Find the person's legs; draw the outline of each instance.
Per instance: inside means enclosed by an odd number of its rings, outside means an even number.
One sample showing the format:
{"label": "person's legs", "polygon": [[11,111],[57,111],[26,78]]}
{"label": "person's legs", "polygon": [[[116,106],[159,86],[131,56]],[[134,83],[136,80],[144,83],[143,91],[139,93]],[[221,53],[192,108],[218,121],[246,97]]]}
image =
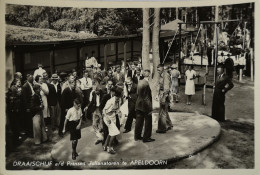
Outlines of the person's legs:
{"label": "person's legs", "polygon": [[104,151],[106,151],[108,146],[110,142],[110,136],[108,134],[105,142],[103,146]]}
{"label": "person's legs", "polygon": [[63,135],[62,131],[64,126],[65,117],[66,113],[65,115],[65,110],[63,109],[61,109],[60,123],[59,126],[59,135],[62,136]]}
{"label": "person's legs", "polygon": [[128,114],[125,126],[126,133],[127,131],[131,131],[131,130],[133,119],[135,115],[135,111],[133,110],[128,112],[130,113]]}
{"label": "person's legs", "polygon": [[146,140],[151,138],[152,128],[152,115],[150,114],[151,115],[146,115],[144,116],[145,124],[144,131],[143,140]]}
{"label": "person's legs", "polygon": [[33,123],[33,127],[34,139],[34,143],[38,145],[41,143],[41,120],[40,115],[36,114],[32,119]]}
{"label": "person's legs", "polygon": [[77,155],[78,155],[76,151],[76,147],[77,147],[78,140],[73,140],[72,143],[72,159],[75,160]]}
{"label": "person's legs", "polygon": [[109,143],[109,147],[107,149],[108,152],[112,154],[113,154],[117,153],[115,152],[113,146],[113,142],[115,138],[115,136],[111,136],[110,139]]}
{"label": "person's legs", "polygon": [[137,114],[136,117],[135,134],[134,137],[136,140],[143,138],[141,136],[144,123],[144,117],[141,111],[137,111],[136,113]]}

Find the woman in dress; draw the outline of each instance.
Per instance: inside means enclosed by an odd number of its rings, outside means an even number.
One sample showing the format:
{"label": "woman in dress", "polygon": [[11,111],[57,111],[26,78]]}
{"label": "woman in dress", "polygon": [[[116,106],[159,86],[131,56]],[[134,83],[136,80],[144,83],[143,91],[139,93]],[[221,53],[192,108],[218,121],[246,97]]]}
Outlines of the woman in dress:
{"label": "woman in dress", "polygon": [[[48,107],[47,96],[49,94],[49,90],[47,84],[43,82],[43,80],[42,76],[38,75],[35,78],[36,83],[37,83],[41,86],[41,90],[40,94],[42,99],[44,108],[43,109],[43,116],[45,123],[46,124],[47,118],[50,117],[50,112]],[[48,131],[48,127],[46,125],[45,127],[46,132]]]}
{"label": "woman in dress", "polygon": [[188,68],[188,69],[185,73],[186,84],[185,87],[185,93],[187,96],[187,105],[191,105],[191,99],[192,95],[195,95],[195,85],[194,80],[196,77],[196,73],[193,69],[193,67],[191,64]]}
{"label": "woman in dress", "polygon": [[109,134],[106,139],[105,143],[103,146],[104,151],[106,151],[111,154],[115,154],[116,153],[113,147],[114,141],[116,136],[120,134],[120,132],[117,126],[116,125],[116,114],[117,116],[119,112],[120,102],[120,97],[121,95],[119,91],[117,90],[116,89],[115,94],[112,98],[108,100],[103,110],[104,118],[104,122],[107,126],[108,128]]}
{"label": "woman in dress", "polygon": [[47,135],[44,129],[45,127],[45,125],[42,113],[44,108],[43,102],[40,94],[41,90],[41,86],[39,84],[35,84],[33,87],[33,89],[35,93],[32,98],[31,104],[31,108],[33,119],[32,117],[33,123],[34,143],[37,145],[39,145],[43,142],[47,141]]}

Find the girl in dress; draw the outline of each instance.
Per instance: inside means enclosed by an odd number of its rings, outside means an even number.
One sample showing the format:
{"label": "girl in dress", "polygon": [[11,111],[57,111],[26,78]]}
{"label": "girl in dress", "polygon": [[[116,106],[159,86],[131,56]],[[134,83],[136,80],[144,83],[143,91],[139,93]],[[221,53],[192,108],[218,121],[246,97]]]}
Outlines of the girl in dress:
{"label": "girl in dress", "polygon": [[103,110],[104,117],[104,121],[108,128],[109,134],[106,139],[105,143],[103,147],[104,151],[106,151],[111,154],[115,154],[116,153],[113,147],[113,143],[116,136],[120,134],[120,132],[117,126],[116,125],[116,114],[117,116],[119,112],[120,102],[120,92],[117,90],[116,89],[115,94],[112,98],[108,100]]}
{"label": "girl in dress", "polygon": [[191,99],[192,95],[195,95],[195,85],[194,80],[196,77],[196,73],[193,69],[193,67],[191,64],[188,68],[188,69],[185,73],[186,84],[185,87],[185,93],[187,96],[187,105],[191,105]]}
{"label": "girl in dress", "polygon": [[67,113],[65,118],[63,130],[63,134],[65,133],[66,129],[65,129],[67,124],[68,125],[67,128],[69,130],[70,134],[70,139],[72,142],[72,159],[75,160],[78,155],[78,154],[76,151],[76,149],[78,141],[81,137],[81,129],[80,131],[82,120],[82,113],[80,100],[76,99],[74,101],[73,107],[70,108]]}

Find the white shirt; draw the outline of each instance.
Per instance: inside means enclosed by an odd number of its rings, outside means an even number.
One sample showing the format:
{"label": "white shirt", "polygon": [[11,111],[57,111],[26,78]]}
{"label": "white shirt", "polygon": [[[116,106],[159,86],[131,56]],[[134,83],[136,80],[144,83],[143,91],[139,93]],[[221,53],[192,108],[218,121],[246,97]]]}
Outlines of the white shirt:
{"label": "white shirt", "polygon": [[241,65],[245,65],[246,63],[245,57],[240,57],[238,60],[238,64]]}
{"label": "white shirt", "polygon": [[65,118],[70,121],[76,121],[80,119],[82,115],[82,111],[80,107],[77,111],[75,107],[71,107],[68,111]]}
{"label": "white shirt", "polygon": [[41,68],[39,68],[34,71],[34,76],[33,74],[34,79],[37,75],[43,76],[43,73],[46,72],[45,70],[40,67]]}
{"label": "white shirt", "polygon": [[114,109],[115,105],[115,96],[113,97],[107,101],[105,106],[103,110],[103,113],[106,114],[112,111],[117,110],[118,109]]}
{"label": "white shirt", "polygon": [[81,83],[81,90],[86,90],[92,88],[92,80],[90,78],[86,78],[84,77],[80,79],[79,79]]}
{"label": "white shirt", "polygon": [[87,68],[92,66],[97,67],[98,66],[97,59],[96,61],[95,57],[91,57],[91,58],[85,60],[85,67],[87,67]]}
{"label": "white shirt", "polygon": [[54,85],[56,92],[57,92],[58,81],[55,85],[53,82],[50,84]]}

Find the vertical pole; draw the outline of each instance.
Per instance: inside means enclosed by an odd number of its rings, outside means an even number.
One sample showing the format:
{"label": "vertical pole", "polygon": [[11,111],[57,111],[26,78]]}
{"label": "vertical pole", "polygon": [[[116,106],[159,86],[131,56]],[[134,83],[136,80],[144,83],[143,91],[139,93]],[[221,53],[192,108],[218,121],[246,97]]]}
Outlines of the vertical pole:
{"label": "vertical pole", "polygon": [[76,52],[77,59],[76,57],[77,61],[77,70],[81,72],[82,71],[84,70],[78,70],[81,68],[80,63],[80,48],[78,44],[77,46],[77,51],[76,49],[77,54]]}
{"label": "vertical pole", "polygon": [[127,55],[126,50],[127,44],[126,40],[125,42],[124,40],[124,64],[126,67]]}
{"label": "vertical pole", "polygon": [[106,71],[107,69],[107,45],[105,42],[104,47],[104,67]]}
{"label": "vertical pole", "polygon": [[133,61],[133,57],[134,47],[134,43],[132,38],[131,41],[131,61]]}
{"label": "vertical pole", "polygon": [[250,51],[250,55],[251,69],[251,81],[254,81],[254,63],[253,65],[254,61],[254,55],[253,48],[251,48]]}
{"label": "vertical pole", "polygon": [[181,64],[180,66],[181,58],[181,50],[182,46],[181,48],[182,42],[181,33],[182,29],[181,31],[182,27],[181,25],[183,24],[179,23],[179,58],[177,63],[178,69],[181,73]]}
{"label": "vertical pole", "polygon": [[118,41],[116,39],[116,62],[118,62]]}
{"label": "vertical pole", "polygon": [[101,62],[100,51],[100,43],[98,43],[98,62],[100,63]]}
{"label": "vertical pole", "polygon": [[215,68],[214,73],[214,84],[216,84],[217,72],[217,64],[218,50],[218,25],[217,24],[215,25],[216,29],[215,27],[216,35],[216,47],[215,56],[215,60],[214,65],[215,63],[214,68]]}
{"label": "vertical pole", "polygon": [[55,49],[54,46],[50,52],[50,71],[52,75],[55,71],[55,67],[54,69],[55,65],[54,66],[55,62]]}
{"label": "vertical pole", "polygon": [[244,22],[244,28],[243,41],[243,49],[245,49],[245,44],[246,30],[246,26],[247,22]]}
{"label": "vertical pole", "polygon": [[176,6],[176,19],[178,19],[178,15],[179,11],[178,13],[178,8]]}

